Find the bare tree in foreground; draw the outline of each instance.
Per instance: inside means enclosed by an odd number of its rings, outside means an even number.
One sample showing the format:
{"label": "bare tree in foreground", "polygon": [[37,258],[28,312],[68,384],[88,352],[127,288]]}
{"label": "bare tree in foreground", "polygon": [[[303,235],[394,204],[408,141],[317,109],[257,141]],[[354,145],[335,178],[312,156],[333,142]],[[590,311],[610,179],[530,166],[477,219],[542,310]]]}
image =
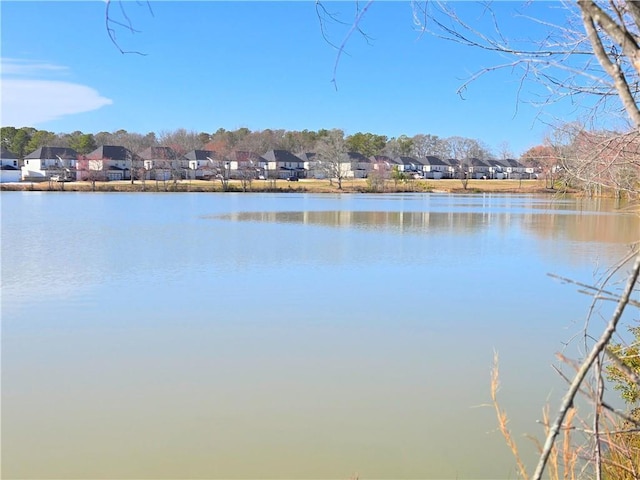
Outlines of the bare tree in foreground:
{"label": "bare tree in foreground", "polygon": [[[614,0],[607,2],[580,0],[564,3],[566,21],[559,25],[550,24],[543,19],[531,19],[545,28],[546,36],[539,42],[527,46],[511,43],[502,34],[494,11],[488,6],[486,12],[493,30],[480,30],[459,16],[454,4],[428,2],[414,5],[414,18],[422,19],[436,36],[476,48],[493,51],[507,58],[506,62],[477,72],[459,89],[460,94],[477,78],[494,70],[503,68],[520,69],[522,83],[532,79],[543,84],[550,93],[545,103],[559,101],[569,96],[582,96],[593,119],[614,119],[622,108],[630,122],[629,129],[595,150],[601,155],[590,155],[587,159],[602,157],[606,147],[610,162],[594,170],[606,171],[614,181],[605,183],[603,174],[591,177],[590,181],[609,186],[613,183],[618,187],[637,192],[637,136],[640,129],[640,111],[638,105],[640,94],[640,4],[632,1]],[[580,286],[594,296],[594,302],[615,301],[616,306],[600,337],[593,342],[584,360],[578,365],[557,413],[549,425],[546,440],[542,446],[539,461],[531,478],[537,480],[542,478],[560,433],[566,426],[565,421],[580,391],[595,392],[587,396],[593,405],[592,449],[590,458],[596,478],[601,479],[613,448],[610,444],[605,455],[601,448],[606,437],[600,429],[602,411],[611,411],[637,429],[640,425],[637,420],[612,408],[603,397],[602,365],[606,355],[618,364],[625,364],[610,349],[612,339],[626,310],[631,306],[637,308],[640,304],[631,298],[637,289],[640,266],[640,253],[636,243],[631,257],[621,264],[626,265],[634,258],[623,292],[616,294],[603,290],[610,277],[600,286]],[[636,451],[630,467],[623,465],[615,471],[618,479],[621,471],[634,473],[631,478],[640,478],[637,460],[640,453]],[[628,179],[635,168],[635,181],[622,183],[617,172],[623,170],[622,178]],[[600,387],[590,390],[586,387],[589,374]],[[627,372],[632,381],[639,382],[637,372]],[[585,172],[584,161],[572,173]],[[580,156],[573,154],[572,159],[579,164]],[[520,475],[529,478],[521,465]],[[592,151],[594,142],[586,142]],[[588,338],[585,327],[585,343]]]}
{"label": "bare tree in foreground", "polygon": [[[520,18],[531,22],[534,31],[541,34],[539,41],[522,41],[508,37],[500,27],[501,14],[514,6],[512,2],[483,3],[470,14],[469,2],[412,2],[414,23],[425,33],[472,48],[495,52],[502,62],[478,71],[459,87],[458,93],[462,96],[477,79],[496,70],[507,69],[520,73],[519,101],[526,100],[524,85],[531,81],[541,87],[547,96],[534,99],[541,106],[563,101],[580,99],[589,124],[618,126],[622,112],[627,118],[627,127],[603,137],[584,130],[559,132],[560,136],[571,134],[573,140],[554,149],[553,156],[559,159],[565,174],[589,186],[598,185],[635,195],[639,193],[638,137],[640,130],[640,2],[620,0],[601,1],[578,0],[570,2],[531,2],[527,4],[536,12],[561,6],[565,14],[552,16],[557,22],[520,13]],[[626,423],[637,437],[640,426],[637,419],[615,410],[604,400],[602,367],[607,357],[618,366],[625,364],[610,348],[612,339],[630,305],[637,308],[640,304],[632,299],[633,292],[637,291],[640,266],[640,251],[635,243],[631,257],[621,264],[626,265],[633,260],[623,291],[616,294],[603,290],[611,276],[598,286],[581,285],[582,289],[594,296],[594,304],[605,301],[616,301],[616,306],[600,337],[590,342],[585,328],[585,343],[588,353],[577,368],[556,415],[547,425],[547,437],[542,445],[539,461],[531,478],[539,480],[550,466],[553,478],[558,478],[556,441],[563,429],[573,428],[565,422],[580,391],[593,403],[593,423],[588,435],[592,440],[587,459],[592,466],[594,478],[640,478],[640,445],[625,458],[632,463],[620,462],[613,456],[620,445],[606,441],[615,437],[616,433],[602,429],[604,412],[611,412]],[[351,36],[359,30],[361,20],[375,2],[371,1],[356,8],[353,24],[337,47],[336,67]],[[620,367],[631,383],[640,385],[639,372]],[[331,19],[324,9],[318,9],[321,25]],[[529,478],[523,464],[518,461],[520,476]],[[518,452],[509,435],[504,435],[513,451]],[[499,422],[504,426],[502,412],[497,408]],[[564,470],[565,478],[575,472]],[[589,379],[597,388],[589,388]]]}
{"label": "bare tree in foreground", "polygon": [[315,160],[318,166],[318,170],[324,173],[329,179],[331,184],[335,180],[338,185],[338,189],[342,189],[342,181],[347,175],[350,168],[350,161],[348,157],[344,134],[341,130],[334,129],[330,131],[327,135],[318,141],[316,148],[316,155]]}

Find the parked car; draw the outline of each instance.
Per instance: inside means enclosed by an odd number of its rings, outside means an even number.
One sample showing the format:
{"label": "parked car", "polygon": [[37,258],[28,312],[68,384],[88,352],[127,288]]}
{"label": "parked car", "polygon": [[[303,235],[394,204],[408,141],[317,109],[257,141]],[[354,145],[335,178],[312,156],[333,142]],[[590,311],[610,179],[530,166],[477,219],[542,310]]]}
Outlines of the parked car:
{"label": "parked car", "polygon": [[288,178],[287,176],[287,181],[297,181],[299,180],[298,177],[294,176],[289,176]]}
{"label": "parked car", "polygon": [[50,178],[51,181],[58,182],[71,182],[72,180],[71,178],[66,176],[60,175],[52,175]]}

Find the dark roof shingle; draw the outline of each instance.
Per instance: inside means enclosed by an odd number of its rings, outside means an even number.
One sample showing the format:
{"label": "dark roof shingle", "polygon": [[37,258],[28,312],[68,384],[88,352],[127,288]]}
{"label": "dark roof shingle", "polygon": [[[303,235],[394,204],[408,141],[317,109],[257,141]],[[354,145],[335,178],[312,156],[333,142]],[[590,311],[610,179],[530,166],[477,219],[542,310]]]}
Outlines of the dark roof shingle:
{"label": "dark roof shingle", "polygon": [[25,159],[38,159],[42,160],[47,159],[54,159],[58,157],[65,159],[76,159],[78,155],[76,151],[72,148],[43,146],[32,152],[25,157]]}

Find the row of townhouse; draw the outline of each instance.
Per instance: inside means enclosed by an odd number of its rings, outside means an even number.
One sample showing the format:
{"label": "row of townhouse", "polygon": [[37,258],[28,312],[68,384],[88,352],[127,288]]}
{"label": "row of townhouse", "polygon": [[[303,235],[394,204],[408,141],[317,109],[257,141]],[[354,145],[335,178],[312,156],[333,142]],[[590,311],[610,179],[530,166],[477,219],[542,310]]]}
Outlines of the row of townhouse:
{"label": "row of townhouse", "polygon": [[468,177],[473,178],[529,178],[535,173],[514,159],[500,160],[485,160],[473,158],[463,160],[449,159],[445,160],[432,156],[418,159],[406,156],[391,157],[380,155],[368,157],[356,152],[345,153],[341,159],[329,165],[312,152],[296,155],[286,150],[271,150],[261,155],[245,151],[235,151],[225,156],[210,150],[193,150],[181,156],[168,146],[150,147],[136,154],[122,146],[102,146],[87,155],[80,155],[73,149],[61,147],[42,147],[25,156],[23,164],[19,165],[18,157],[2,149],[2,181],[80,180],[128,180],[132,178],[141,180],[200,179],[250,179],[323,178],[339,175],[344,178],[366,178],[374,173],[389,177],[394,170],[412,178],[427,178],[431,179]]}

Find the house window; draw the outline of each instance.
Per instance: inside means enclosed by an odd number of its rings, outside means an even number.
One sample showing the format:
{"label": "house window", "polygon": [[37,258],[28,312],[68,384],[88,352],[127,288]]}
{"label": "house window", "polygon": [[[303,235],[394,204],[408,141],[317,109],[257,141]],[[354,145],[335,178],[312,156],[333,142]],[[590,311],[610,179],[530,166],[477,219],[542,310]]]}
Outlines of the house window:
{"label": "house window", "polygon": [[15,159],[13,162],[13,166],[17,166],[17,162]]}

